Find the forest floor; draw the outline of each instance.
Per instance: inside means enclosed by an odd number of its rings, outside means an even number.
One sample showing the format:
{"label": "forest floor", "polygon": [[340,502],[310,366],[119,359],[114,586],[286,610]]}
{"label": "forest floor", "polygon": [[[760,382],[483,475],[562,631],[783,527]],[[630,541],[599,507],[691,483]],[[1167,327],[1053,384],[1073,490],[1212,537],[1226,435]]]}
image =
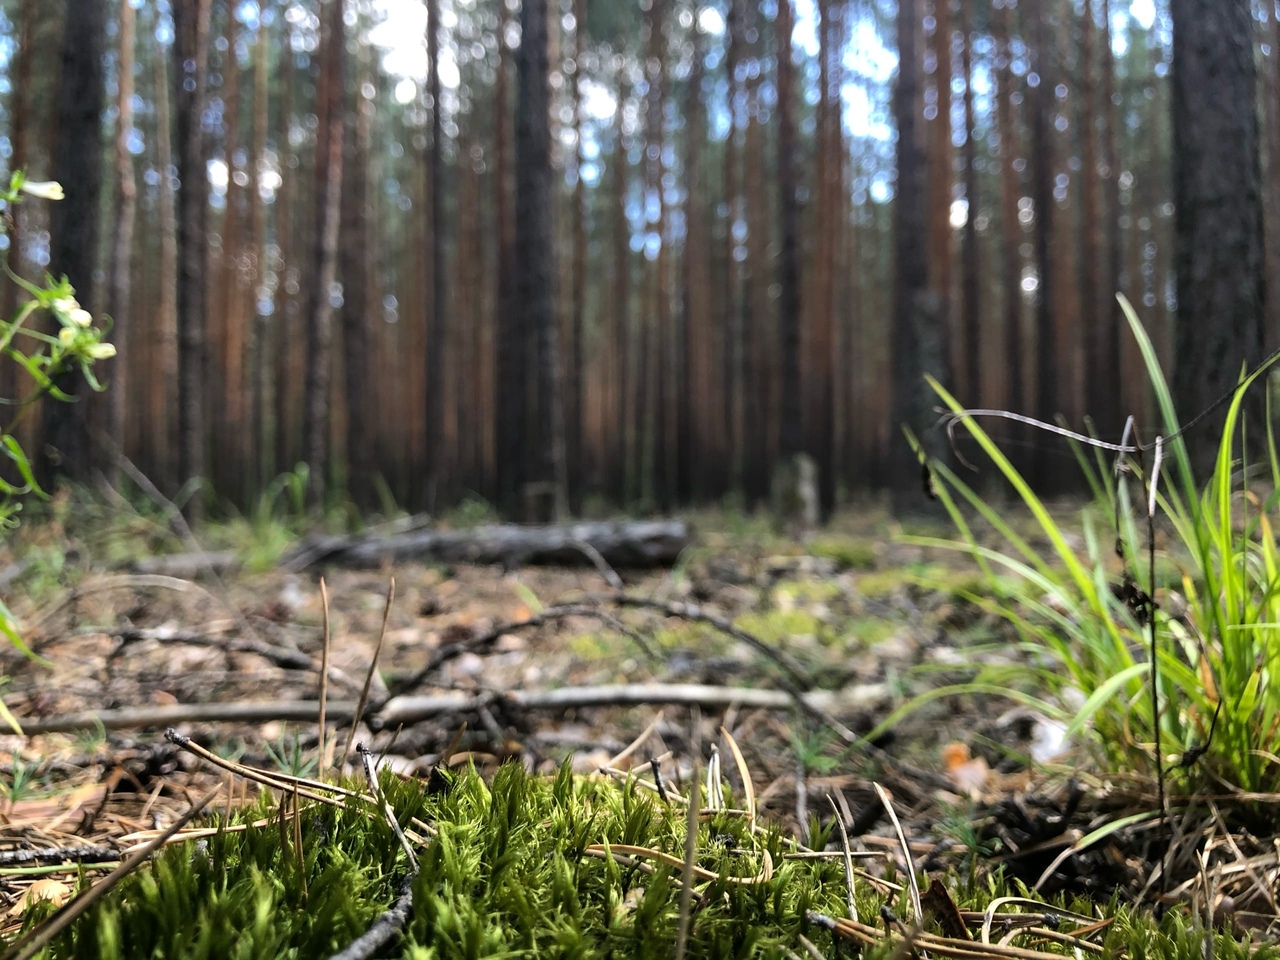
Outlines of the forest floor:
{"label": "forest floor", "polygon": [[[1150,873],[1152,838],[1137,827],[1077,853],[1073,842],[1108,819],[1141,809],[1146,785],[1107,781],[1080,770],[1059,728],[1007,700],[970,695],[922,705],[869,745],[859,738],[920,692],[972,676],[975,660],[1017,656],[997,649],[1011,629],[987,601],[991,593],[966,555],[902,544],[901,527],[876,508],[843,516],[805,544],[780,538],[765,521],[711,513],[692,516],[698,540],[673,570],[621,572],[627,593],[669,603],[697,604],[780,652],[827,696],[820,710],[843,727],[792,707],[688,706],[689,685],[784,690],[788,683],[773,659],[712,625],[654,609],[615,609],[607,620],[575,615],[505,632],[474,650],[466,645],[504,623],[521,623],[546,608],[610,592],[596,569],[408,564],[376,571],[324,570],[331,638],[329,699],[351,702],[374,660],[390,580],[396,580],[372,700],[391,693],[473,695],[425,721],[356,733],[397,772],[426,775],[441,757],[490,769],[511,758],[550,774],[567,759],[583,774],[618,766],[646,776],[651,759],[680,784],[724,728],[741,751],[760,812],[800,838],[839,809],[851,835],[873,851],[900,849],[873,783],[889,788],[919,869],[996,866],[1044,894],[1085,894],[1100,901],[1138,898]],[[31,728],[71,717],[67,732],[0,737],[0,833],[13,837],[33,829],[52,842],[106,844],[164,823],[224,774],[165,739],[165,709],[180,705],[277,704],[316,700],[325,616],[318,573],[292,574],[270,568],[191,582],[122,573],[120,563],[144,545],[97,533],[73,537],[55,527],[28,529],[16,549],[65,559],[29,565],[7,589],[36,660],[6,646],[0,653],[6,705]],[[238,722],[211,713],[175,725],[213,753],[253,766],[303,773],[316,769],[316,723],[273,719]],[[554,691],[583,706],[525,708],[503,696],[510,691]],[[135,711],[131,723],[111,730],[74,720],[79,714]],[[643,684],[658,703],[609,705],[609,697]],[[455,654],[410,689],[399,689],[444,648]],[[339,724],[339,754],[350,724]]]}

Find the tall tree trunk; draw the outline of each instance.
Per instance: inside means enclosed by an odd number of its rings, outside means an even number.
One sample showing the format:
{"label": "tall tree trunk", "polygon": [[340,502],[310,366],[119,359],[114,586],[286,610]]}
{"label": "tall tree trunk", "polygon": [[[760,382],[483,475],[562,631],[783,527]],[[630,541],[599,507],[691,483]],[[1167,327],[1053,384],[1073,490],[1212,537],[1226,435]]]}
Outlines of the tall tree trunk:
{"label": "tall tree trunk", "polygon": [[[1109,387],[1120,382],[1121,330],[1123,320],[1117,297],[1121,290],[1123,255],[1121,230],[1120,161],[1117,144],[1118,110],[1116,103],[1115,66],[1112,31],[1111,0],[1102,0],[1103,27],[1101,49],[1102,79],[1101,102],[1101,132],[1100,154],[1105,245],[1105,261],[1100,290],[1104,298],[1097,321],[1100,326],[1098,354],[1103,358],[1103,365],[1091,374],[1094,380]],[[1113,431],[1120,430],[1125,412],[1113,398],[1111,409],[1112,418],[1107,427]]]}
{"label": "tall tree trunk", "polygon": [[251,461],[253,465],[251,491],[255,498],[263,493],[268,483],[267,469],[268,463],[266,421],[268,338],[268,317],[259,307],[266,294],[267,258],[266,206],[263,200],[264,179],[267,172],[266,141],[268,118],[268,37],[267,26],[260,17],[254,49],[254,63],[253,134],[250,208],[253,254],[252,288],[253,316],[251,362],[252,391],[250,417],[251,421]]}
{"label": "tall tree trunk", "polygon": [[[175,0],[173,7],[175,34],[174,69],[179,190],[177,225],[177,249],[179,268],[176,309],[179,322],[179,480],[184,484],[204,476],[205,413],[204,392],[206,360],[205,247],[208,185],[200,120],[205,101],[210,0]],[[189,497],[184,510],[193,523],[202,517],[203,499],[199,494]]]}
{"label": "tall tree trunk", "polygon": [[[1037,418],[1052,423],[1058,411],[1059,359],[1056,348],[1056,267],[1053,257],[1053,242],[1055,211],[1054,188],[1055,167],[1053,155],[1052,129],[1055,100],[1052,58],[1047,27],[1048,11],[1041,6],[1029,12],[1033,21],[1032,68],[1039,81],[1033,88],[1031,108],[1031,154],[1035,260],[1038,283],[1036,289],[1036,398],[1034,408]],[[1048,445],[1040,445],[1036,471],[1041,484],[1051,482],[1053,463]]]}
{"label": "tall tree trunk", "polygon": [[[918,35],[920,24],[918,0],[900,0],[897,18],[899,57],[898,78],[894,89],[893,110],[897,128],[897,185],[894,203],[894,248],[896,256],[894,319],[892,338],[892,422],[912,430],[921,439],[930,418],[930,392],[922,378],[927,371],[937,375],[940,358],[936,305],[932,303],[928,283],[927,252],[928,195],[919,116],[921,103],[921,52]],[[920,479],[920,468],[904,439],[896,436],[891,440],[890,478],[894,507],[899,512],[921,509],[926,503]]]}
{"label": "tall tree trunk", "polygon": [[798,185],[795,157],[796,148],[795,89],[792,38],[794,27],[793,0],[780,0],[777,13],[778,181],[780,222],[778,327],[781,373],[780,452],[783,457],[790,457],[804,449],[800,385],[800,342],[801,314]]}
{"label": "tall tree trunk", "polygon": [[498,238],[498,251],[495,330],[497,342],[497,380],[496,417],[497,455],[496,462],[500,509],[508,517],[520,516],[521,508],[521,491],[528,476],[526,459],[528,394],[528,345],[522,314],[517,312],[515,282],[517,266],[516,205],[510,137],[513,112],[510,92],[511,52],[506,40],[512,13],[504,2],[499,43],[499,63],[495,88],[495,129],[496,223]]}
{"label": "tall tree trunk", "polygon": [[[30,130],[32,75],[35,56],[35,27],[40,5],[36,0],[20,0],[18,11],[16,63],[10,89],[9,113],[11,146],[10,167],[12,171],[25,170],[31,161]],[[27,221],[26,211],[20,205],[13,210],[13,228],[8,231],[9,245],[5,259],[10,269],[19,276],[28,276],[25,256]],[[0,398],[11,400],[18,398],[18,365],[3,361],[0,365]],[[19,286],[10,282],[0,283],[0,316],[11,321],[18,308]]]}
{"label": "tall tree trunk", "polygon": [[369,52],[366,42],[358,44],[359,68],[352,99],[345,98],[347,127],[343,176],[345,180],[341,204],[341,229],[343,240],[340,253],[340,269],[343,287],[342,327],[346,386],[346,461],[348,465],[348,494],[356,505],[368,508],[376,505],[374,432],[376,425],[369,408],[369,353],[375,330],[369,294],[372,265],[370,254],[372,242],[368,213],[368,165],[372,149],[372,123],[374,104],[364,93],[372,84],[368,66]]}
{"label": "tall tree trunk", "polygon": [[573,255],[570,315],[570,337],[565,377],[566,435],[566,470],[570,510],[575,514],[581,513],[584,490],[583,413],[585,364],[584,359],[585,340],[587,239],[586,224],[588,213],[583,171],[587,161],[583,124],[584,107],[581,81],[584,65],[587,0],[573,0],[574,15],[572,92],[575,152],[574,164],[575,176],[572,206]]}
{"label": "tall tree trunk", "polygon": [[996,46],[996,102],[1001,193],[1001,238],[1002,260],[1001,286],[1003,291],[1005,393],[1002,403],[1012,410],[1022,412],[1028,407],[1024,391],[1022,329],[1022,259],[1020,251],[1022,231],[1018,214],[1021,195],[1020,177],[1014,165],[1017,158],[1017,137],[1013,98],[1014,75],[1012,69],[1013,56],[1009,7],[1005,5],[993,16]]}
{"label": "tall tree trunk", "polygon": [[[1261,359],[1263,344],[1264,269],[1258,132],[1251,9],[1250,0],[1173,0],[1172,120],[1176,222],[1175,250],[1178,302],[1173,393],[1184,420],[1200,414],[1235,385],[1242,361],[1252,366]],[[1186,436],[1194,464],[1202,471],[1209,469],[1221,435],[1211,427],[1200,427]],[[1210,422],[1220,424],[1226,412],[1220,407]]]}
{"label": "tall tree trunk", "polygon": [[743,0],[729,0],[726,30],[728,39],[726,57],[728,131],[725,144],[723,177],[725,196],[725,290],[722,298],[726,341],[724,383],[726,395],[725,404],[730,449],[728,477],[730,487],[742,490],[746,465],[746,428],[744,376],[745,368],[745,331],[742,274],[739,255],[742,246],[738,236],[738,225],[743,221],[741,177],[741,153],[738,142],[743,123],[739,102],[742,97],[742,85],[737,75],[742,56],[744,24]]}
{"label": "tall tree trunk", "polygon": [[1263,3],[1263,39],[1270,52],[1261,62],[1264,73],[1260,83],[1263,104],[1265,165],[1263,173],[1264,227],[1266,250],[1266,274],[1273,279],[1267,290],[1265,343],[1269,349],[1280,345],[1280,19],[1273,3]]}
{"label": "tall tree trunk", "polygon": [[[111,366],[112,381],[109,404],[108,434],[124,451],[125,437],[125,417],[129,386],[125,378],[130,357],[128,332],[133,319],[131,315],[131,257],[136,207],[136,187],[133,158],[128,146],[133,123],[135,12],[130,2],[121,4],[119,19],[119,46],[117,96],[117,125],[114,149],[115,171],[117,178],[117,204],[115,230],[113,241],[108,311],[113,320],[112,340],[117,350],[117,358]],[[107,464],[107,480],[112,487],[119,486],[119,459],[112,455]]]}
{"label": "tall tree trunk", "polygon": [[[1094,0],[1085,0],[1081,18],[1079,64],[1081,87],[1077,120],[1079,130],[1081,163],[1080,218],[1080,287],[1086,301],[1084,338],[1085,362],[1090,381],[1100,386],[1084,398],[1084,408],[1104,435],[1108,435],[1118,427],[1116,356],[1109,348],[1108,337],[1110,312],[1115,293],[1102,282],[1099,242],[1102,224],[1099,218],[1098,199],[1100,177],[1097,148],[1100,108],[1094,46]],[[1103,56],[1109,58],[1112,52],[1104,49]]]}
{"label": "tall tree trunk", "polygon": [[551,164],[550,93],[547,35],[548,0],[525,0],[521,9],[521,44],[516,58],[518,89],[515,138],[516,163],[515,220],[517,255],[514,281],[516,325],[534,360],[535,390],[534,433],[525,449],[529,482],[523,492],[526,520],[548,520],[564,511],[563,421],[557,364],[556,267],[553,218],[555,179]]}
{"label": "tall tree trunk", "polygon": [[962,337],[964,348],[964,376],[966,390],[962,397],[962,402],[981,406],[985,404],[985,391],[982,376],[981,261],[977,227],[980,205],[974,93],[973,36],[970,4],[962,0],[960,5],[963,40],[962,53],[962,67],[964,74],[964,111],[965,137],[962,151],[964,164],[964,184],[967,214],[963,232]]}
{"label": "tall tree trunk", "polygon": [[613,399],[613,415],[611,419],[609,487],[612,494],[625,506],[633,470],[631,432],[633,413],[630,384],[633,372],[629,347],[631,332],[630,304],[631,294],[631,269],[630,226],[628,218],[629,182],[628,142],[624,127],[624,114],[621,107],[629,98],[623,72],[619,70],[617,95],[620,106],[616,116],[611,178],[613,193],[611,200],[612,250],[612,334],[611,338],[612,354],[610,393]]}
{"label": "tall tree trunk", "polygon": [[342,102],[345,50],[343,0],[328,0],[323,12],[324,26],[320,89],[320,119],[317,138],[315,182],[317,204],[313,274],[308,284],[307,337],[307,361],[304,394],[304,460],[309,466],[309,498],[314,505],[325,503],[328,462],[331,351],[332,339],[332,303],[330,293],[335,278],[342,172],[343,120]]}
{"label": "tall tree trunk", "polygon": [[[841,24],[831,0],[822,0],[817,4],[819,43],[816,164],[817,179],[815,220],[816,245],[813,268],[812,296],[807,309],[809,335],[805,413],[809,449],[817,459],[820,505],[825,518],[833,513],[836,500],[836,439],[849,414],[834,387],[838,352],[845,352],[847,336],[837,337],[836,277],[842,228],[847,215],[842,172],[843,161],[840,60],[842,48]],[[846,368],[843,377],[852,376]]]}
{"label": "tall tree trunk", "polygon": [[954,181],[954,153],[951,122],[952,40],[950,0],[932,0],[934,26],[930,44],[934,61],[933,85],[935,114],[928,124],[929,149],[928,154],[928,266],[930,291],[937,305],[938,330],[942,339],[945,369],[949,372],[958,370],[959,360],[954,354],[958,345],[952,329],[953,315],[951,305],[954,247],[950,220]]}
{"label": "tall tree trunk", "polygon": [[[67,199],[53,205],[50,217],[49,271],[56,277],[65,275],[75,288],[78,300],[88,307],[95,302],[94,257],[98,247],[99,196],[102,180],[102,152],[101,119],[105,96],[103,62],[106,26],[104,6],[96,0],[68,0],[62,45],[53,170],[55,179],[64,185]],[[45,458],[45,476],[86,480],[93,463],[87,417],[88,387],[77,373],[66,375],[59,388],[80,398],[78,403],[45,403],[44,408],[45,443],[55,452]]]}
{"label": "tall tree trunk", "polygon": [[428,170],[430,201],[430,221],[425,244],[426,272],[431,278],[431,299],[427,338],[426,456],[428,466],[426,480],[425,503],[429,511],[434,511],[446,469],[445,446],[443,439],[444,361],[449,332],[447,288],[443,172],[443,121],[440,73],[439,0],[428,0],[427,46],[429,63],[428,86],[431,103],[431,140],[425,166]]}

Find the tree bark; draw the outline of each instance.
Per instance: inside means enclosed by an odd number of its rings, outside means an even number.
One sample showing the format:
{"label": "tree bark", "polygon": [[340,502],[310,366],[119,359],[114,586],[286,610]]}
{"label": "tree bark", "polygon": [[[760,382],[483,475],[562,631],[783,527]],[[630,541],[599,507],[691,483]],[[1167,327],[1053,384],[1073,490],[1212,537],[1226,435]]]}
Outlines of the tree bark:
{"label": "tree bark", "polygon": [[[200,119],[205,103],[210,0],[176,0],[173,6],[176,39],[174,44],[175,124],[178,147],[177,165],[179,184],[177,227],[177,252],[179,268],[176,310],[179,326],[179,482],[184,484],[205,476],[205,424],[204,393],[206,361],[205,245],[208,187]],[[190,521],[199,521],[203,514],[203,497],[198,493],[188,498],[183,509]]]}
{"label": "tree bark", "polygon": [[[1201,413],[1236,384],[1242,361],[1251,367],[1261,359],[1264,339],[1263,305],[1265,297],[1258,131],[1251,8],[1249,0],[1173,0],[1172,122],[1176,219],[1175,253],[1178,299],[1173,394],[1184,421]],[[1201,480],[1210,468],[1221,437],[1214,425],[1221,424],[1226,410],[1220,407],[1208,422],[1186,435],[1188,446]],[[1251,404],[1257,414],[1261,404]]]}
{"label": "tree bark", "polygon": [[323,12],[325,22],[320,86],[321,98],[316,155],[315,183],[317,204],[313,274],[308,285],[307,338],[307,360],[304,394],[305,421],[304,434],[304,461],[309,465],[309,499],[315,506],[325,503],[328,462],[331,351],[333,306],[330,293],[335,277],[342,176],[343,121],[342,94],[344,83],[345,38],[343,10],[345,0],[328,0]]}
{"label": "tree bark", "polygon": [[[804,444],[800,388],[800,346],[801,312],[798,187],[796,164],[795,88],[792,37],[794,26],[793,0],[779,0],[777,19],[778,165],[778,189],[781,236],[778,257],[778,271],[780,294],[778,305],[778,332],[780,348],[781,390],[780,453],[785,459],[803,451]],[[827,402],[822,405],[828,412],[831,405]]]}
{"label": "tree bark", "polygon": [[[50,216],[49,272],[56,277],[67,276],[76,291],[77,299],[89,310],[95,302],[94,259],[98,247],[99,197],[102,180],[102,134],[101,119],[105,96],[103,61],[106,27],[105,6],[96,0],[69,0],[65,19],[57,109],[54,178],[64,185],[66,200],[53,204]],[[46,456],[42,458],[46,478],[87,479],[93,463],[87,417],[89,389],[78,372],[66,375],[57,385],[79,399],[74,403],[45,402],[44,409]]]}
{"label": "tree bark", "polygon": [[982,376],[982,366],[981,257],[976,224],[980,211],[980,203],[974,95],[973,36],[970,5],[962,0],[960,5],[963,40],[962,53],[962,67],[964,74],[964,110],[965,138],[962,150],[964,165],[964,184],[967,213],[963,232],[962,251],[963,274],[962,289],[962,322],[966,392],[961,398],[964,403],[980,406],[986,405],[986,391]]}
{"label": "tree bark", "polygon": [[[897,126],[897,181],[894,205],[895,297],[892,339],[892,424],[908,428],[923,442],[925,429],[930,421],[931,393],[922,379],[926,371],[938,375],[941,356],[938,340],[938,306],[928,284],[927,250],[928,196],[919,116],[921,104],[921,53],[918,36],[920,22],[918,0],[900,0],[898,14],[899,73],[894,91],[893,111]],[[920,478],[920,467],[903,437],[891,437],[890,478],[894,509],[899,512],[919,511],[927,502]]]}
{"label": "tree bark", "polygon": [[564,461],[563,420],[557,363],[556,268],[553,202],[555,179],[551,164],[550,95],[547,31],[548,0],[525,0],[521,9],[521,44],[517,56],[518,100],[515,137],[516,159],[515,224],[517,253],[514,278],[515,312],[520,341],[531,348],[527,355],[534,357],[534,432],[524,452],[529,481],[522,493],[526,521],[549,520],[564,512]]}
{"label": "tree bark", "polygon": [[[125,418],[130,387],[125,377],[129,360],[128,332],[132,323],[131,304],[132,251],[137,194],[132,153],[128,147],[133,124],[134,52],[136,14],[131,3],[126,2],[121,5],[119,17],[119,47],[117,93],[117,125],[114,152],[117,193],[116,223],[111,254],[110,287],[107,308],[113,322],[111,339],[117,350],[117,358],[110,364],[111,386],[109,398],[108,434],[118,446],[120,454],[125,452]],[[106,478],[113,488],[119,485],[119,459],[113,454],[107,464]]]}
{"label": "tree bark", "polygon": [[426,371],[427,395],[425,412],[427,471],[424,503],[429,511],[434,511],[440,485],[446,473],[446,452],[443,437],[444,364],[449,332],[448,293],[446,268],[445,217],[443,175],[443,121],[440,70],[439,0],[428,0],[427,44],[429,65],[428,88],[431,101],[431,139],[426,160],[430,201],[430,220],[425,247],[426,273],[431,279],[430,317],[428,321]]}

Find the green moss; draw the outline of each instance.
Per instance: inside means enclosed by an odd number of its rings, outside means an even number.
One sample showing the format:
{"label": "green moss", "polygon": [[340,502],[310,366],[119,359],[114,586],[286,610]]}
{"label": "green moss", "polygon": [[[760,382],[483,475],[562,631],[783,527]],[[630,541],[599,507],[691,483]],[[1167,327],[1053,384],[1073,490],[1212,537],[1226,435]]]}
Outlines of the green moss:
{"label": "green moss", "polygon": [[870,541],[859,538],[830,536],[810,541],[808,548],[811,555],[833,560],[839,570],[870,570],[876,567],[876,552],[874,544]]}
{"label": "green moss", "polygon": [[736,619],[735,625],[755,635],[767,643],[778,643],[797,636],[816,636],[823,627],[813,614],[802,610],[774,610],[745,614]]}

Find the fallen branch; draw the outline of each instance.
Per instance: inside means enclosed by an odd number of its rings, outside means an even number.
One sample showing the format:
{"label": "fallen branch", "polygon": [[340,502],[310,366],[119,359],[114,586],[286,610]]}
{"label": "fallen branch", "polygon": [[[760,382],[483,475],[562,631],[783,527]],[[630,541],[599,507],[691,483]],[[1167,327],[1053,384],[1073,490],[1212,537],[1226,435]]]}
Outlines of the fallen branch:
{"label": "fallen branch", "polygon": [[318,563],[355,567],[376,567],[384,563],[417,560],[460,563],[517,565],[530,564],[579,565],[597,560],[589,553],[592,549],[612,568],[647,568],[672,564],[693,539],[688,525],[681,521],[619,521],[540,526],[504,524],[487,525],[467,530],[423,530],[373,537],[363,534],[312,541],[286,554],[280,565],[295,572]]}
{"label": "fallen branch", "polygon": [[[388,727],[499,704],[514,710],[539,711],[594,707],[684,705],[724,708],[734,705],[744,708],[784,710],[795,706],[797,697],[788,691],[695,684],[640,683],[559,688],[554,690],[465,693],[456,691],[437,695],[396,697],[386,703],[371,722]],[[805,707],[821,711],[866,709],[884,702],[888,695],[884,684],[872,684],[839,691],[812,691],[799,696]]]}
{"label": "fallen branch", "polygon": [[399,897],[392,906],[378,916],[368,930],[342,950],[332,955],[329,960],[365,960],[378,954],[382,948],[403,929],[408,920],[413,904],[413,884],[417,874],[410,874],[401,884]]}
{"label": "fallen branch", "polygon": [[[45,718],[20,718],[24,734],[31,735],[80,731],[161,728],[176,724],[195,722],[251,722],[282,721],[315,722],[318,716],[319,705],[317,701],[255,701],[234,703],[202,703],[144,707],[115,710],[88,711]],[[356,701],[329,701],[326,712],[332,721],[349,720],[355,713]]]}
{"label": "fallen branch", "polygon": [[[593,686],[527,691],[452,691],[436,695],[394,697],[366,719],[372,728],[379,729],[501,705],[515,711],[551,711],[577,708],[674,704],[724,708],[734,705],[750,709],[784,710],[797,705],[816,712],[866,710],[883,704],[889,696],[885,684],[869,684],[838,691],[817,690],[799,694],[781,690],[690,684],[643,683]],[[40,719],[19,718],[27,735],[86,730],[160,728],[175,724],[201,722],[254,722],[277,721],[316,722],[319,710],[318,700],[191,704],[84,712]],[[348,721],[354,716],[357,701],[330,701],[325,709],[330,721]]]}

